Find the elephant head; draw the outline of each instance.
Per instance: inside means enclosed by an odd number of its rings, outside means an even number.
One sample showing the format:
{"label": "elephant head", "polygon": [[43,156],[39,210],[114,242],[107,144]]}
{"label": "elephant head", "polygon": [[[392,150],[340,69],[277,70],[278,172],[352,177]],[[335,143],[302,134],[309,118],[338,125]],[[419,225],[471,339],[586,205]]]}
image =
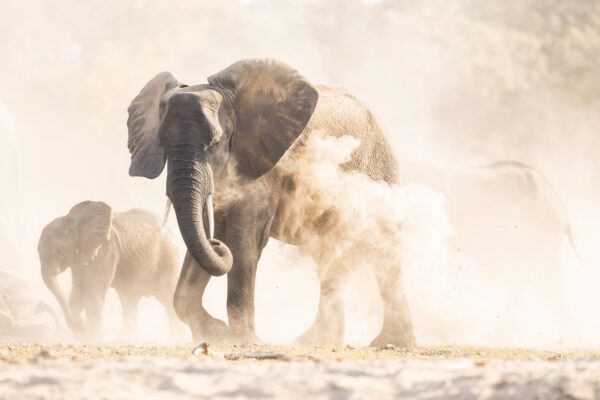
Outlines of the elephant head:
{"label": "elephant head", "polygon": [[112,225],[112,210],[107,204],[102,202],[84,201],[72,207],[67,215],[56,219],[49,223],[43,230],[39,240],[38,249],[41,265],[41,271],[44,282],[55,297],[62,309],[69,327],[76,332],[80,332],[82,328],[79,316],[72,315],[69,305],[57,282],[57,276],[67,268],[71,266],[88,265],[93,261],[101,247],[107,244],[110,238]]}
{"label": "elephant head", "polygon": [[218,276],[229,272],[233,261],[229,249],[221,242],[213,238],[208,238],[202,215],[206,206],[209,226],[213,224],[212,206],[213,182],[213,169],[220,169],[230,162],[235,163],[237,172],[242,179],[254,180],[271,170],[305,128],[315,108],[318,98],[318,91],[293,68],[277,60],[258,59],[241,61],[208,78],[208,84],[189,86],[182,83],[171,73],[163,72],[150,80],[133,100],[128,110],[129,151],[133,154],[129,174],[153,179],[160,174],[168,159],[167,195],[173,204],[182,236],[192,257],[212,275]]}

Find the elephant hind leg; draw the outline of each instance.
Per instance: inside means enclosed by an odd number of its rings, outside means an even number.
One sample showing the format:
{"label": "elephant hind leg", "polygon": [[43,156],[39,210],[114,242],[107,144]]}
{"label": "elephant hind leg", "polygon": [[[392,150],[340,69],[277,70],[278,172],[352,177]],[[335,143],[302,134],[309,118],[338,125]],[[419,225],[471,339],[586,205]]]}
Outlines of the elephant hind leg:
{"label": "elephant hind leg", "polygon": [[184,261],[182,269],[173,298],[173,304],[174,310],[179,319],[190,327],[194,342],[206,341],[215,342],[221,342],[227,338],[228,328],[224,322],[211,316],[204,308],[202,304],[202,298],[207,285],[211,277],[205,270],[198,265],[187,251]]}
{"label": "elephant hind leg", "polygon": [[402,347],[409,348],[416,346],[416,342],[413,331],[412,320],[405,294],[402,280],[402,276],[397,265],[386,268],[377,268],[375,272],[376,277],[380,294],[383,301],[383,325],[380,334],[371,342],[371,346],[378,347],[384,346],[390,344]]}
{"label": "elephant hind leg", "polygon": [[296,344],[310,346],[321,345],[342,346],[345,332],[345,321],[343,299],[342,297],[343,281],[342,271],[333,268],[321,279],[319,304],[316,318],[312,326],[296,340]]}

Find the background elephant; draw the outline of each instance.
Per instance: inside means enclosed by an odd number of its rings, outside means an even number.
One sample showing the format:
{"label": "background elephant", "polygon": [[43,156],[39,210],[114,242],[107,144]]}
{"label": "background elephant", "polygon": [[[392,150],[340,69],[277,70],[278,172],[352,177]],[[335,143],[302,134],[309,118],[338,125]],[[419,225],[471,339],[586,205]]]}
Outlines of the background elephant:
{"label": "background elephant", "polygon": [[[177,251],[169,233],[161,231],[161,225],[157,216],[145,210],[136,209],[114,214],[111,208],[103,202],[85,201],[73,206],[67,215],[55,219],[43,229],[38,246],[42,275],[44,282],[56,298],[62,309],[68,326],[79,336],[95,340],[99,339],[102,331],[102,313],[107,290],[111,287],[115,289],[121,302],[123,313],[123,336],[128,337],[135,333],[138,303],[143,296],[153,296],[164,305],[173,328],[177,322],[172,303],[179,268]],[[68,267],[72,269],[72,287],[70,297],[66,299],[57,282],[57,276]],[[85,324],[80,318],[85,310]]]}
{"label": "background elephant", "polygon": [[[302,157],[308,140],[317,134],[337,138],[348,135],[361,141],[350,160],[343,165],[344,169],[390,185],[397,182],[397,162],[381,125],[368,107],[344,89],[320,85],[314,86],[290,66],[276,60],[258,59],[238,62],[208,78],[208,84],[186,86],[169,72],[160,73],[147,83],[129,107],[129,149],[132,155],[130,175],[154,178],[160,175],[168,159],[167,194],[173,204],[182,235],[188,250],[175,294],[175,308],[181,319],[191,327],[195,339],[224,340],[226,327],[224,323],[211,317],[202,306],[201,299],[210,277],[227,273],[228,286],[227,307],[229,322],[228,340],[246,342],[256,341],[254,321],[254,293],[256,269],[262,250],[270,237],[289,243],[302,245],[307,238],[302,232],[319,233],[323,238],[330,234],[327,223],[335,213],[334,209],[311,210],[316,217],[302,221],[301,194],[295,187],[295,175],[302,174],[301,170],[289,171],[284,160]],[[384,305],[384,321],[381,335],[374,341],[410,346],[414,344],[411,319],[401,285],[400,260],[391,260],[395,273],[377,274]],[[328,342],[341,343],[344,331],[343,307],[337,274],[323,273],[321,277],[321,295],[334,300],[321,303],[315,324],[303,338],[314,338],[313,331]],[[313,254],[319,264],[324,254]],[[213,195],[216,203],[213,214]],[[385,290],[391,285],[395,291]]]}
{"label": "background elephant", "polygon": [[58,321],[54,312],[50,306],[39,299],[31,288],[23,281],[5,272],[0,271],[0,339],[18,341],[29,340],[44,341],[55,337],[58,332]]}
{"label": "background elephant", "polygon": [[580,262],[581,258],[573,240],[569,218],[557,193],[541,173],[528,165],[513,161],[500,161],[488,165],[471,168],[451,168],[420,164],[406,164],[401,166],[400,178],[403,184],[414,183],[425,184],[435,191],[443,193],[448,201],[446,207],[450,224],[454,230],[450,238],[450,252],[457,256],[450,259],[458,263],[466,262],[473,265],[470,269],[474,278],[503,282],[507,290],[507,304],[505,313],[500,322],[500,337],[509,338],[514,334],[517,313],[523,308],[526,295],[537,295],[549,308],[553,314],[564,338],[575,325],[566,303],[561,266],[561,246],[566,235]]}

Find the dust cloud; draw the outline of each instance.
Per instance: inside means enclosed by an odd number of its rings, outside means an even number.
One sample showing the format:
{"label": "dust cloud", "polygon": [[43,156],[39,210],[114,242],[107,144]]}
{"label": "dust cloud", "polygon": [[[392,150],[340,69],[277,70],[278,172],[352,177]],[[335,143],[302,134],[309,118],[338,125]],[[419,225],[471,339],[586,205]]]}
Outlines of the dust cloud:
{"label": "dust cloud", "polygon": [[[81,200],[105,200],[116,212],[139,207],[162,215],[165,202],[165,174],[153,181],[128,177],[129,156],[126,145],[126,107],[145,82],[161,70],[171,70],[189,84],[205,82],[206,77],[242,58],[276,57],[292,65],[313,82],[345,86],[369,104],[386,127],[401,164],[418,161],[460,169],[502,160],[517,160],[533,166],[544,175],[561,198],[586,264],[578,262],[566,242],[561,245],[561,264],[568,305],[579,333],[562,342],[559,328],[548,303],[534,296],[523,302],[510,339],[497,333],[499,317],[507,305],[508,285],[496,279],[476,277],[477,266],[467,258],[458,262],[438,240],[449,234],[437,207],[442,201],[437,194],[415,185],[392,211],[414,222],[415,230],[405,236],[403,274],[419,343],[589,347],[600,345],[599,285],[600,189],[600,5],[592,0],[549,4],[542,0],[479,2],[462,0],[419,2],[382,0],[378,1],[184,1],[175,3],[157,0],[27,1],[8,0],[0,4],[0,98],[3,129],[0,133],[2,269],[25,279],[51,304],[55,304],[41,281],[35,247],[43,226]],[[257,280],[257,331],[263,340],[288,342],[312,324],[319,296],[314,263],[294,248],[272,241],[263,252]],[[347,343],[366,344],[377,333],[381,312],[373,277],[360,267],[346,283]],[[140,312],[140,341],[170,340],[161,308],[152,300],[143,300]],[[217,317],[225,318],[225,278],[212,279],[205,296],[206,307]],[[107,338],[118,333],[120,309],[112,293],[105,311]],[[170,230],[179,232],[174,218],[169,219]]]}
{"label": "dust cloud", "polygon": [[[362,174],[344,171],[343,166],[351,160],[352,154],[360,145],[360,141],[350,136],[332,137],[325,132],[313,132],[303,145],[302,151],[292,151],[279,162],[281,173],[289,177],[295,188],[294,192],[284,194],[282,203],[295,205],[289,208],[285,207],[280,216],[285,234],[301,243],[294,251],[298,258],[306,257],[314,263],[313,268],[323,285],[343,287],[347,284],[353,274],[379,278],[371,283],[372,295],[364,296],[365,288],[358,287],[351,297],[360,302],[369,298],[381,301],[383,296],[390,297],[390,291],[404,294],[401,265],[409,263],[418,269],[428,266],[442,267],[447,255],[445,240],[452,230],[448,223],[444,208],[445,200],[443,195],[433,192],[425,186],[416,184],[401,186],[375,181]],[[357,323],[352,323],[348,330],[366,329],[372,334],[377,334],[382,321],[372,317],[381,313],[371,310]],[[336,339],[329,337],[321,337],[322,343],[333,343]],[[324,302],[328,308],[334,295]],[[298,310],[298,306],[291,305],[290,310]]]}

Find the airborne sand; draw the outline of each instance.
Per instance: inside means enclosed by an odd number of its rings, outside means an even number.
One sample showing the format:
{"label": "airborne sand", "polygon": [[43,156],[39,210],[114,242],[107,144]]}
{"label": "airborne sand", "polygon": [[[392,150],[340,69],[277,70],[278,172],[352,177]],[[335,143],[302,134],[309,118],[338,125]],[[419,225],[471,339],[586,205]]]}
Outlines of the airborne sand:
{"label": "airborne sand", "polygon": [[[12,239],[8,247],[15,255],[2,254],[2,267],[31,282],[49,301],[53,300],[40,279],[35,248],[42,226],[80,200],[106,200],[119,211],[141,206],[160,214],[164,206],[164,177],[152,182],[127,177],[126,106],[146,79],[167,68],[194,84],[239,59],[253,57],[277,57],[295,66],[312,81],[347,86],[379,113],[401,161],[438,161],[466,167],[510,158],[525,162],[543,172],[559,193],[572,219],[574,232],[590,265],[579,265],[567,251],[564,256],[565,287],[580,333],[576,340],[561,344],[551,312],[540,299],[531,298],[523,308],[512,338],[497,337],[496,320],[506,302],[506,288],[493,281],[481,281],[431,265],[419,269],[420,251],[406,267],[407,288],[413,307],[418,340],[425,345],[505,345],[509,340],[525,347],[600,347],[600,267],[600,134],[600,4],[595,0],[568,2],[527,1],[479,2],[458,0],[406,1],[297,0],[191,1],[178,2],[101,0],[46,2],[3,1],[0,5],[0,102],[9,124],[10,146],[0,146],[0,162],[10,160],[0,172],[2,199],[0,236]],[[421,360],[418,350],[391,361],[382,353],[363,350],[346,361],[221,361],[191,357],[191,347],[160,350],[183,358],[167,358],[167,354],[91,360],[90,355],[107,352],[98,348],[75,347],[68,350],[49,349],[49,359],[0,366],[0,397],[132,397],[115,389],[120,381],[141,397],[148,391],[163,394],[159,398],[192,396],[184,392],[211,394],[230,381],[232,389],[222,395],[267,395],[267,391],[307,398],[310,390],[334,397],[370,397],[374,386],[390,392],[401,391],[406,395],[473,397],[463,394],[480,390],[481,397],[496,397],[598,398],[598,354],[575,353],[564,358],[558,353],[499,351],[489,357],[470,350],[447,348],[436,357]],[[264,341],[288,343],[311,324],[318,299],[317,282],[308,260],[293,256],[294,250],[269,243],[258,271],[257,332]],[[374,300],[373,279],[358,272],[347,287],[348,330],[345,341],[354,344],[368,343],[375,333],[381,305]],[[169,342],[158,305],[145,300],[141,309],[140,342]],[[207,287],[207,309],[219,318],[225,318],[225,279],[216,279]],[[119,328],[117,297],[111,294],[105,314],[108,341]],[[40,347],[1,347],[2,357],[34,358]],[[54,359],[55,353],[72,353],[83,360]],[[373,354],[382,360],[358,361],[362,354]],[[463,352],[467,360],[456,360],[453,354]],[[129,346],[123,353],[143,351]],[[173,217],[169,225],[177,232]]]}

